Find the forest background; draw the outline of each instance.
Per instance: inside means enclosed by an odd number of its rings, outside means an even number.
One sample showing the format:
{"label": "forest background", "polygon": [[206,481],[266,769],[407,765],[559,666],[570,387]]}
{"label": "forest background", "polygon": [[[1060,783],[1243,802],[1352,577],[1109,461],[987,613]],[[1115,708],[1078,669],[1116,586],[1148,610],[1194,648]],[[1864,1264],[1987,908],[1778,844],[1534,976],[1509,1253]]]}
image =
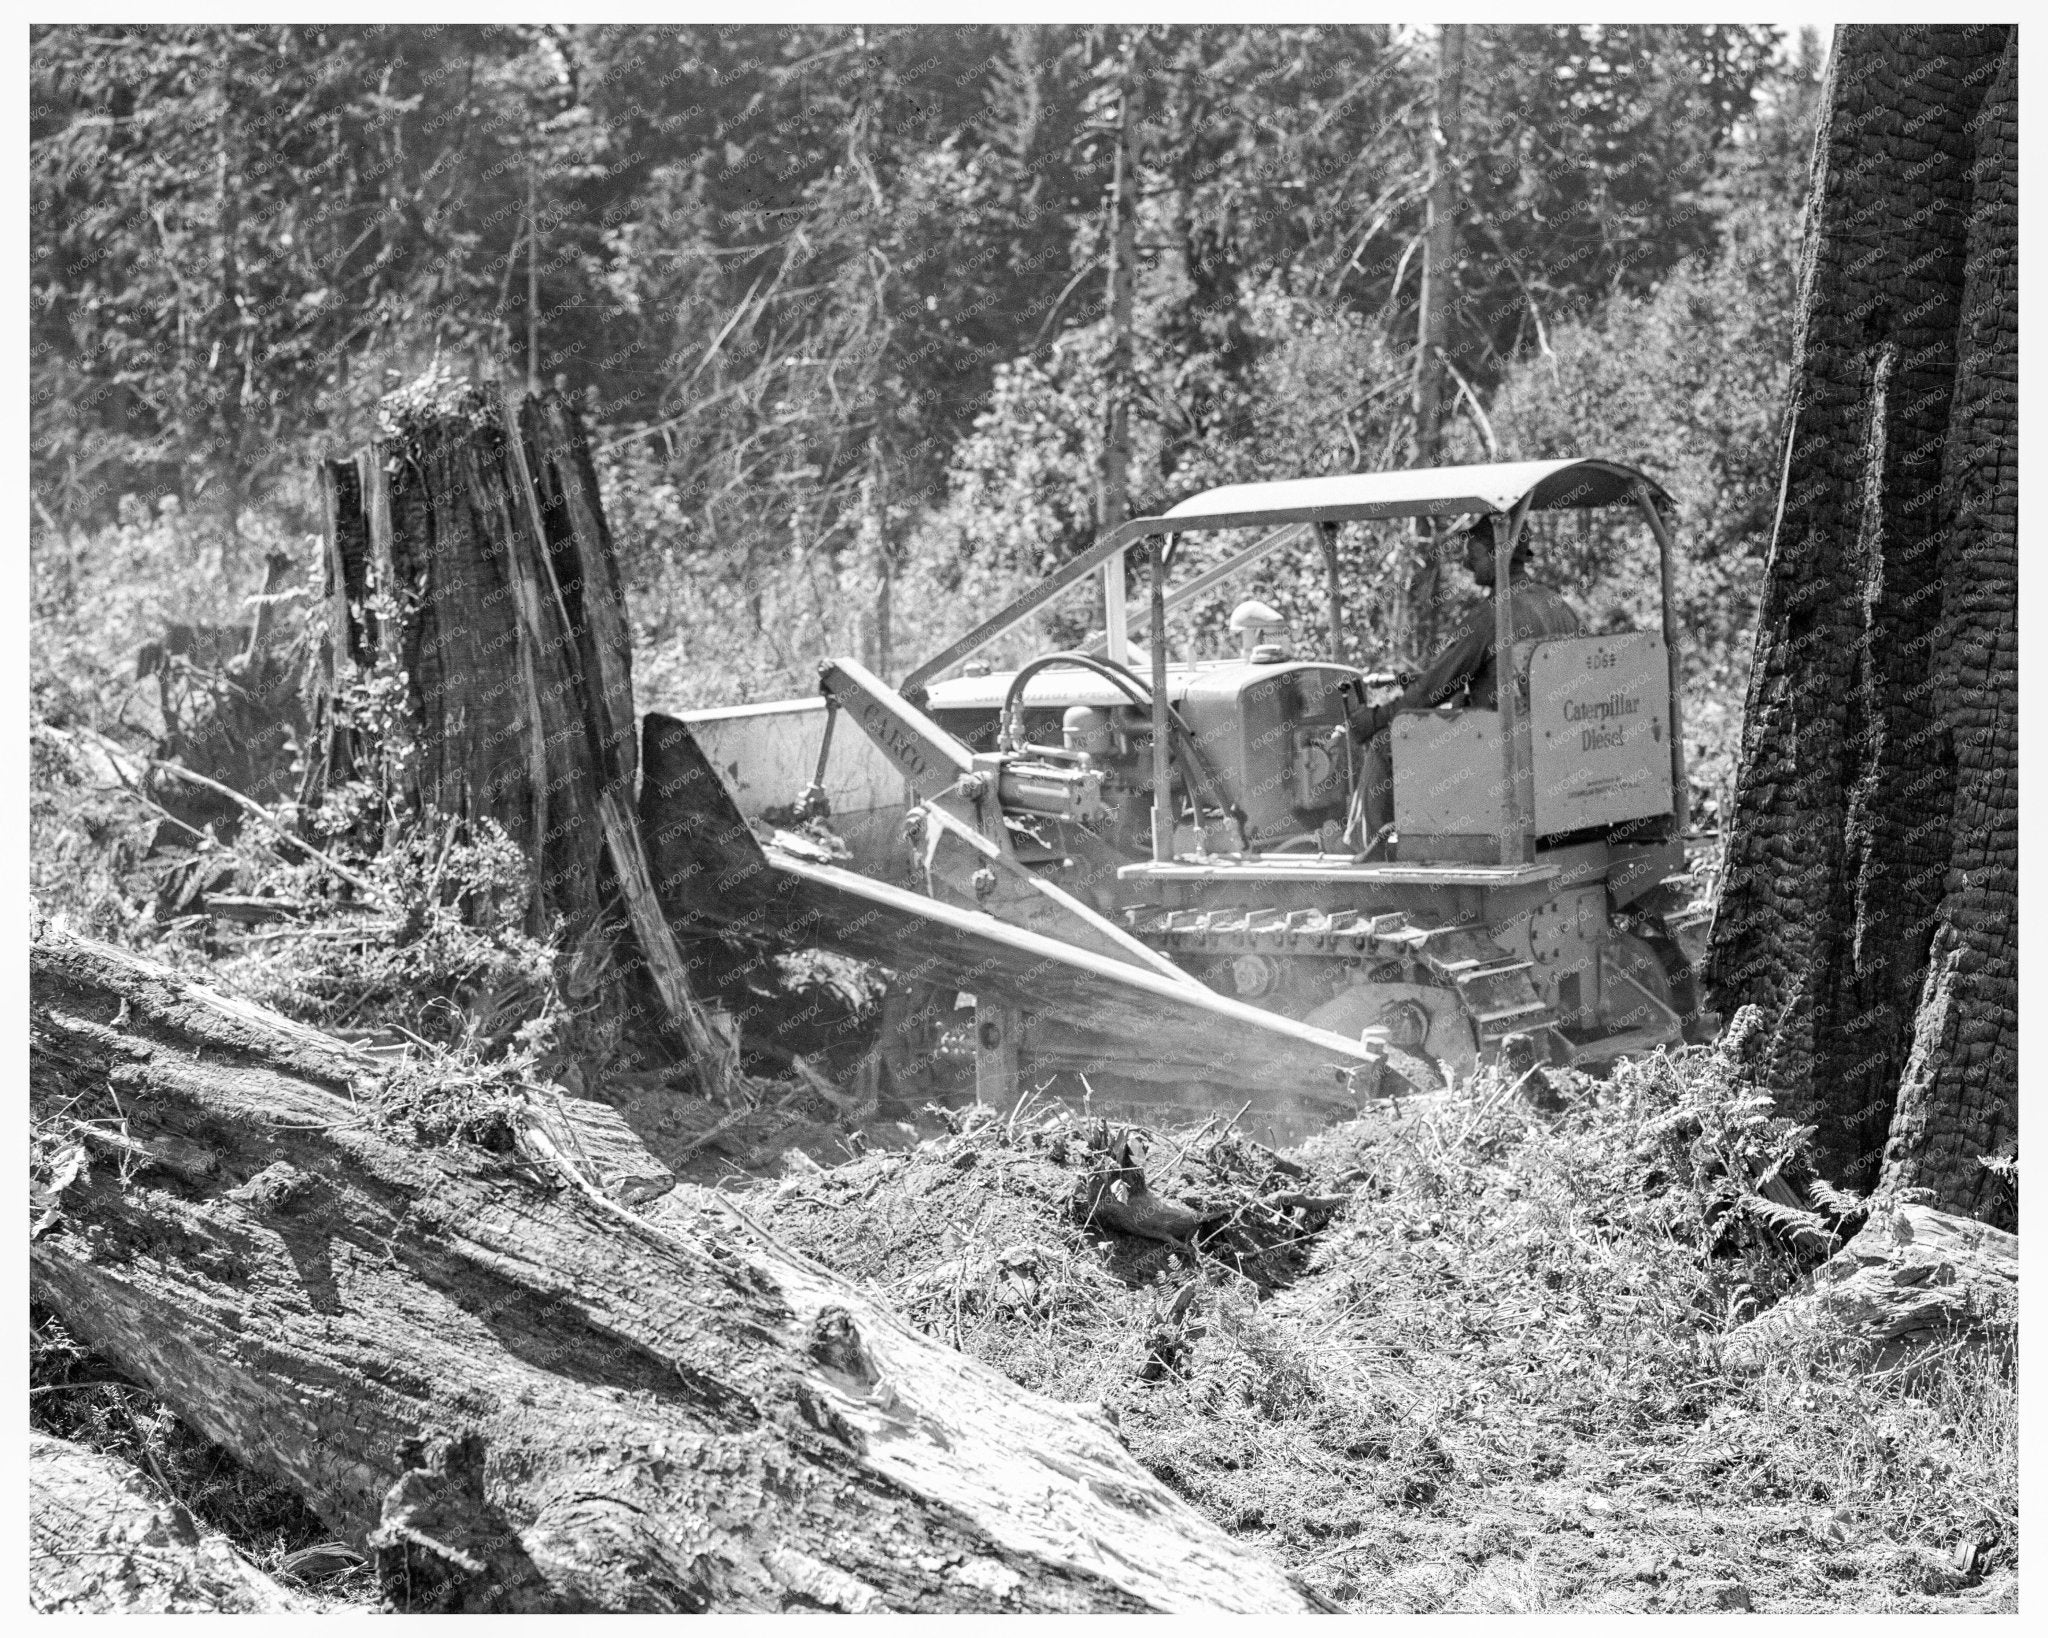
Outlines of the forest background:
{"label": "forest background", "polygon": [[[1455,65],[1434,28],[1230,27],[43,27],[32,32],[32,711],[139,743],[162,729],[134,656],[172,623],[242,620],[274,551],[318,577],[316,459],[375,437],[385,396],[483,379],[563,385],[584,403],[634,619],[638,707],[668,709],[808,693],[818,655],[853,652],[893,676],[1110,525],[1222,481],[1582,453],[1641,465],[1677,498],[1696,811],[1709,817],[1731,786],[1756,601],[1778,484],[1802,219],[1824,47],[1760,26],[1466,27]],[[1437,543],[1399,528],[1345,529],[1354,662],[1391,668],[1424,660],[1466,587],[1434,572]],[[1538,562],[1600,630],[1650,617],[1656,580],[1639,541],[1543,519]],[[1174,630],[1181,652],[1213,645],[1231,600],[1266,595],[1315,630],[1320,564],[1230,589]],[[1076,598],[1023,641],[1072,641],[1087,613]]]}

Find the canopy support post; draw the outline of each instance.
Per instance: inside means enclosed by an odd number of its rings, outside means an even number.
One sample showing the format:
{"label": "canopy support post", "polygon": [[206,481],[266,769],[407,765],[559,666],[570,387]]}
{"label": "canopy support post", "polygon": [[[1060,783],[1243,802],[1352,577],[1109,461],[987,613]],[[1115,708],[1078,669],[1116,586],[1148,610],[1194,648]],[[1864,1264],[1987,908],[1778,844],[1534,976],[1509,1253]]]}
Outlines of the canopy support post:
{"label": "canopy support post", "polygon": [[1111,556],[1103,566],[1103,583],[1105,623],[1104,651],[1108,660],[1119,666],[1128,666],[1128,621],[1125,555],[1120,552]]}
{"label": "canopy support post", "polygon": [[899,685],[898,692],[919,706],[926,684],[938,673],[976,653],[1020,625],[1056,597],[1125,550],[1131,542],[1170,527],[1156,519],[1132,519],[1098,537],[1087,551],[1066,562],[979,626],[912,670]]}
{"label": "canopy support post", "polygon": [[1689,788],[1682,731],[1681,669],[1675,608],[1675,573],[1673,540],[1647,489],[1638,484],[1633,495],[1652,531],[1659,546],[1662,631],[1667,657],[1674,840],[1684,835],[1690,816]]}
{"label": "canopy support post", "polygon": [[[1188,606],[1205,593],[1237,576],[1276,550],[1293,542],[1308,525],[1290,524],[1270,532],[1253,545],[1233,554],[1201,573],[1167,596],[1167,610],[1170,615]],[[1149,601],[1145,606],[1127,605],[1127,632],[1134,617],[1140,631],[1148,617]],[[1082,651],[1093,655],[1106,653],[1106,636],[1092,639]]]}
{"label": "canopy support post", "polygon": [[1149,637],[1152,702],[1152,767],[1154,794],[1152,821],[1152,851],[1154,862],[1170,861],[1174,855],[1174,832],[1170,785],[1169,716],[1165,598],[1166,554],[1163,540],[1153,540],[1150,555],[1150,624]]}
{"label": "canopy support post", "polygon": [[1331,661],[1340,664],[1344,663],[1344,622],[1338,551],[1338,524],[1327,522],[1318,526],[1325,572],[1327,608]]}
{"label": "canopy support post", "polygon": [[1518,727],[1520,718],[1514,663],[1511,574],[1512,559],[1528,510],[1530,497],[1525,495],[1504,518],[1498,513],[1492,518],[1495,549],[1495,652],[1494,657],[1496,708],[1502,740],[1502,769],[1505,792],[1503,807],[1505,820],[1499,841],[1501,864],[1519,864],[1533,861],[1533,828],[1520,806]]}

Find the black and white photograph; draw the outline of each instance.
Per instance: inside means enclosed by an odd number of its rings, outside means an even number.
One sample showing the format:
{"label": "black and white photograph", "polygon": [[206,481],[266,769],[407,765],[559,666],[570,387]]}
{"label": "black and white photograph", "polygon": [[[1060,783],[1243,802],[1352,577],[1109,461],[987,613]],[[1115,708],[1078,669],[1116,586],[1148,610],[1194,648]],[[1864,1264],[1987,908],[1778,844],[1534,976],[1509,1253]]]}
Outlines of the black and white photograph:
{"label": "black and white photograph", "polygon": [[28,364],[23,829],[29,1212],[26,1597],[37,1614],[1839,1615],[2019,1614],[2020,27],[2008,21],[1412,22],[1333,8],[1262,18],[1139,8],[1130,22],[811,13],[634,21],[34,21],[26,26]]}

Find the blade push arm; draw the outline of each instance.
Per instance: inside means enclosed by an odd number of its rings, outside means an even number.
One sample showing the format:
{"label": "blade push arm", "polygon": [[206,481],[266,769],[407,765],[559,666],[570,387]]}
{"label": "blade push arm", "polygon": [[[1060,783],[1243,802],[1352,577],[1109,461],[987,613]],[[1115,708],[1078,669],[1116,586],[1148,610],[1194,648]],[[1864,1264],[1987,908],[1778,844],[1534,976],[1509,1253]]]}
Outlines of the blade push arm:
{"label": "blade push arm", "polygon": [[973,756],[968,747],[929,718],[886,683],[851,658],[831,658],[819,662],[820,692],[847,712],[906,779],[920,800],[930,800],[974,771]]}

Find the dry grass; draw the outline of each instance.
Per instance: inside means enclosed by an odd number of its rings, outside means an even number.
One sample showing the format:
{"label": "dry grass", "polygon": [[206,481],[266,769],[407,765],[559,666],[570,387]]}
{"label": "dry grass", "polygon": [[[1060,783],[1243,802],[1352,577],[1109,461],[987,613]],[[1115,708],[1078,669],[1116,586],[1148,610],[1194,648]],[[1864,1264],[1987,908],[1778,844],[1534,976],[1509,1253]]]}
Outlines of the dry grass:
{"label": "dry grass", "polygon": [[[1055,1110],[1018,1129],[988,1119],[914,1150],[786,1179],[759,1203],[777,1233],[839,1270],[874,1283],[924,1326],[1044,1393],[1108,1405],[1139,1458],[1227,1529],[1273,1553],[1325,1597],[1352,1610],[1958,1610],[2016,1608],[2017,1408],[2009,1366],[1959,1352],[1906,1386],[1877,1382],[1821,1348],[1777,1357],[1762,1372],[1723,1368],[1720,1338],[1791,1287],[1818,1254],[1791,1248],[1784,1214],[1736,1179],[1794,1165],[1805,1134],[1770,1116],[1727,1057],[1694,1052],[1627,1066],[1606,1084],[1564,1079],[1569,1109],[1546,1117],[1487,1080],[1456,1102],[1336,1128],[1297,1152],[1314,1188],[1343,1188],[1353,1202],[1303,1247],[1302,1269],[1270,1290],[1210,1256],[1110,1234],[1075,1221],[1071,1203],[1090,1164],[1081,1121]],[[1152,1138],[1154,1181],[1163,1194],[1218,1186],[1200,1166],[1214,1129],[1178,1158],[1189,1134]],[[1243,1190],[1261,1186],[1252,1145],[1229,1180]],[[1959,1543],[1980,1547],[1967,1574],[1956,1566]]]}

